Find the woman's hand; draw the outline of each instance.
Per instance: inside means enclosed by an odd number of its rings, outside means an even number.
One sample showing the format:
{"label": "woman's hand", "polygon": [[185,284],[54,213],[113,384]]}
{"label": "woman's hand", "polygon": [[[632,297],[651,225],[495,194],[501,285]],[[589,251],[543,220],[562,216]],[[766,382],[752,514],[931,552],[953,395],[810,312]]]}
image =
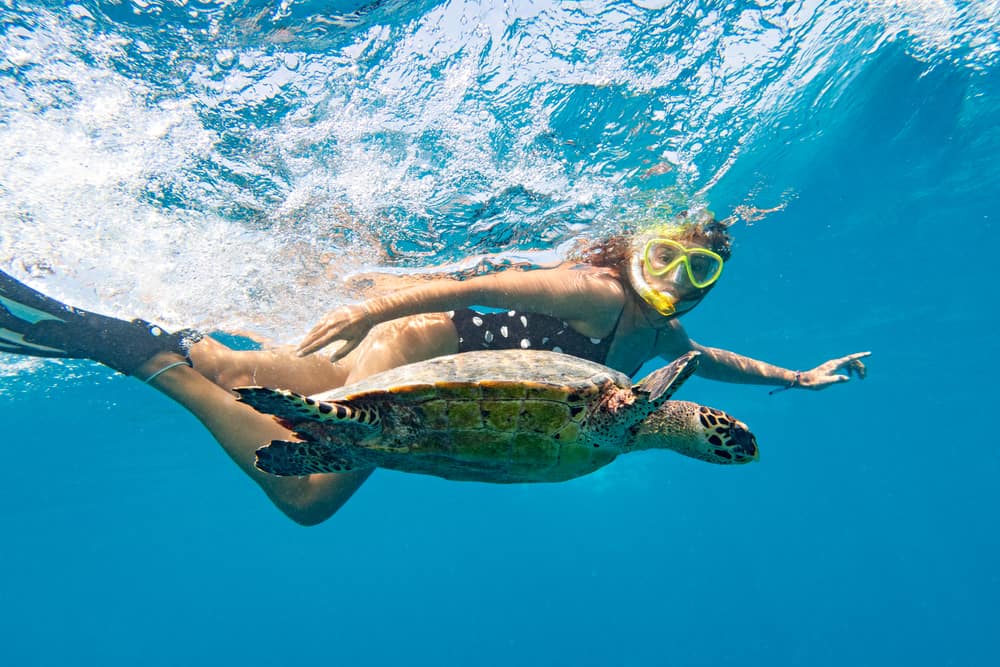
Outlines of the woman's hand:
{"label": "woman's hand", "polygon": [[325,315],[321,321],[312,328],[299,345],[297,350],[298,356],[306,356],[315,352],[338,340],[345,342],[333,352],[330,358],[331,363],[341,359],[358,346],[375,324],[367,307],[362,304],[339,307]]}
{"label": "woman's hand", "polygon": [[872,352],[861,352],[828,361],[808,371],[804,371],[798,374],[793,386],[815,390],[819,390],[835,384],[849,381],[852,375],[856,375],[860,379],[864,379],[867,374],[867,369],[861,359],[870,355]]}

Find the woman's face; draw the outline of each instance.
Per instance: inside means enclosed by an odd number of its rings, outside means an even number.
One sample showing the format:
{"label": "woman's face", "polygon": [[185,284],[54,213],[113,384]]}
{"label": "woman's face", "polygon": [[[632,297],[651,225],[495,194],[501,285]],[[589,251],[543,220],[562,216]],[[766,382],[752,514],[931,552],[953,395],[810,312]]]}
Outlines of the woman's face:
{"label": "woman's face", "polygon": [[703,246],[689,242],[681,242],[665,236],[651,235],[640,240],[633,252],[637,253],[632,262],[632,281],[636,290],[644,300],[662,315],[669,317],[680,315],[692,309],[705,297],[715,284],[721,274],[723,262],[719,255]]}

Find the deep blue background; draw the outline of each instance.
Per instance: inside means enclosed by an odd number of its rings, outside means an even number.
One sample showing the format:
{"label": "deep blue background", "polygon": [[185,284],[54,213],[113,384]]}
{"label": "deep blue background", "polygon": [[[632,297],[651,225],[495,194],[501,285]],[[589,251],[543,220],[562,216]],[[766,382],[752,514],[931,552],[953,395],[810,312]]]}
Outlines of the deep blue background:
{"label": "deep blue background", "polygon": [[[740,164],[756,166],[777,190],[792,185],[798,194],[786,210],[757,225],[739,227],[734,258],[710,300],[685,320],[693,339],[801,369],[848,352],[872,349],[869,379],[817,394],[691,381],[682,397],[722,407],[751,424],[763,449],[759,464],[718,469],[668,453],[636,453],[587,478],[560,485],[497,487],[379,471],[341,512],[320,527],[304,529],[284,519],[227,459],[194,419],[155,392],[125,378],[94,375],[43,390],[45,369],[31,379],[36,389],[0,397],[3,457],[0,520],[0,660],[11,665],[100,664],[290,664],[301,661],[355,665],[608,665],[996,665],[1000,590],[996,481],[1000,473],[995,412],[997,361],[995,266],[997,183],[997,76],[942,64],[929,69],[900,47],[883,49],[819,123],[824,132],[797,146],[785,145],[780,132],[752,147]],[[711,195],[717,210],[735,204],[751,167],[731,171]]]}

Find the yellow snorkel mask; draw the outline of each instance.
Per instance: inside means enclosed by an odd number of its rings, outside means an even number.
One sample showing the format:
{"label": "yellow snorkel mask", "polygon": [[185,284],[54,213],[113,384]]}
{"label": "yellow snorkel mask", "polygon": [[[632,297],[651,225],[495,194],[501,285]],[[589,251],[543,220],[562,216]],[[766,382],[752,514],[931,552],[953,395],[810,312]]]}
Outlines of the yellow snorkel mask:
{"label": "yellow snorkel mask", "polygon": [[[637,294],[658,312],[667,317],[676,315],[681,294],[686,291],[707,289],[715,283],[721,275],[724,264],[723,258],[716,252],[700,247],[687,247],[675,239],[681,228],[676,226],[662,225],[650,229],[638,235],[633,243],[631,260],[629,266],[629,279]],[[664,284],[660,287],[651,286],[648,277]],[[690,289],[682,283],[688,282]]]}

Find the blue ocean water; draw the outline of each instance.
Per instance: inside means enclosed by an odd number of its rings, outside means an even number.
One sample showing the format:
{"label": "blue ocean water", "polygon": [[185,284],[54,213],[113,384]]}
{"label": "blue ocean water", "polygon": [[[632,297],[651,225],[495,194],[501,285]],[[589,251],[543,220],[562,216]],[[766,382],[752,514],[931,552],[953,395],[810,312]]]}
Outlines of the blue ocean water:
{"label": "blue ocean water", "polygon": [[0,265],[57,297],[106,312],[295,341],[321,313],[349,298],[336,287],[343,276],[373,269],[404,272],[491,253],[554,252],[575,236],[621,231],[648,211],[693,204],[738,217],[734,258],[710,298],[683,321],[695,340],[799,369],[854,351],[873,350],[869,378],[815,394],[690,380],[681,397],[724,408],[752,425],[762,448],[761,462],[730,470],[658,451],[627,456],[588,478],[555,485],[491,486],[379,471],[334,518],[315,528],[300,528],[279,514],[188,413],[147,387],[88,363],[0,359],[3,483],[0,489],[0,660],[10,665],[216,664],[285,665],[308,660],[354,665],[989,665],[998,663],[1000,577],[995,492],[1000,463],[991,417],[998,353],[993,275],[1000,140],[1000,9],[995,2],[539,2],[95,1],[71,3],[0,2]]}

